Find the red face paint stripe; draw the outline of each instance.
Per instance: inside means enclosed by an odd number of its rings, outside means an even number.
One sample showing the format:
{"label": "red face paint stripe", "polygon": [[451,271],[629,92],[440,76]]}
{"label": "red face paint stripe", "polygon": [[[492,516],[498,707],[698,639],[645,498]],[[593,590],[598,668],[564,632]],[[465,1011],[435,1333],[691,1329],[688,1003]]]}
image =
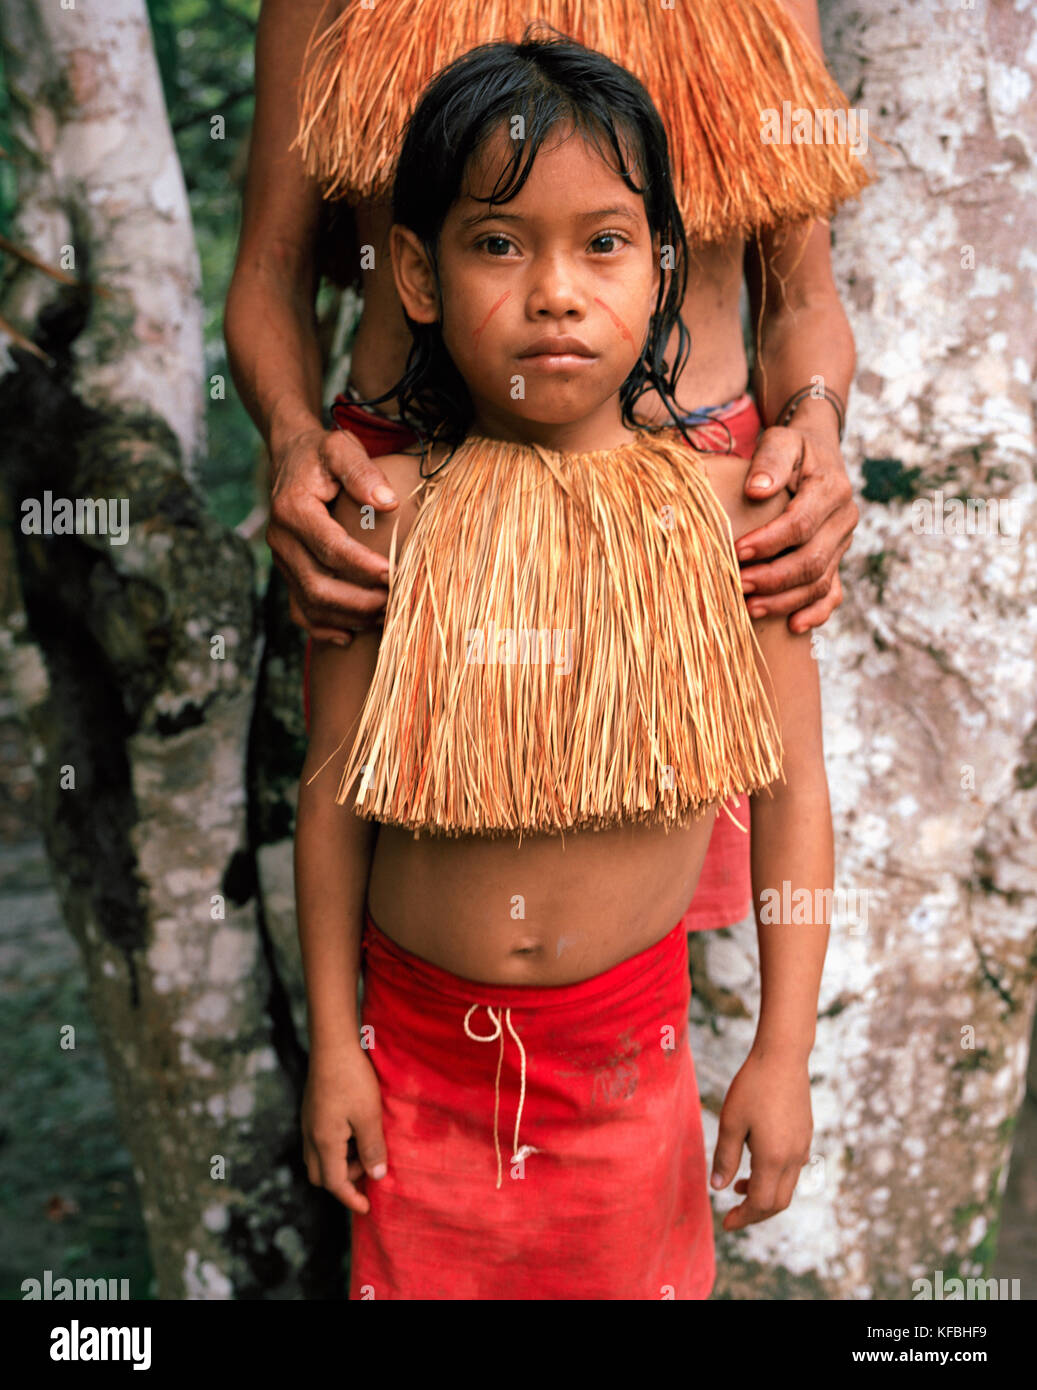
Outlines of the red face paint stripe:
{"label": "red face paint stripe", "polygon": [[491,308],[480,325],[473,332],[473,339],[476,344],[480,336],[490,319],[510,296],[510,291],[503,294]]}
{"label": "red face paint stripe", "polygon": [[599,298],[595,297],[593,301],[603,307],[623,336],[628,341],[633,343],[634,339],[630,331],[620,318],[604,301]]}

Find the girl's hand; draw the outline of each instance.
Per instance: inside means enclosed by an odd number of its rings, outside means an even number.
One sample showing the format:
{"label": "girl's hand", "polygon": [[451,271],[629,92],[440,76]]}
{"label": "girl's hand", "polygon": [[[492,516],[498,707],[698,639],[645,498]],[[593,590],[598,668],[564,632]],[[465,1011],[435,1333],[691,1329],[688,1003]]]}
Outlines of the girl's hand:
{"label": "girl's hand", "polygon": [[793,1060],[751,1052],[727,1092],[721,1114],[711,1182],[714,1189],[724,1188],[739,1168],[743,1143],[748,1143],[751,1156],[751,1177],[734,1182],[734,1191],[744,1195],[746,1200],[726,1213],[722,1225],[728,1232],[764,1220],[789,1207],[802,1167],[808,1162],[813,1128],[808,1070],[805,1058]]}
{"label": "girl's hand", "polygon": [[376,1180],[386,1175],[386,1147],[383,1133],[381,1101],[376,1073],[365,1051],[357,1044],[331,1056],[311,1054],[301,1116],[304,1157],[309,1182],[327,1189],[354,1213],[365,1214],[370,1210],[369,1200],[354,1185],[365,1173]]}

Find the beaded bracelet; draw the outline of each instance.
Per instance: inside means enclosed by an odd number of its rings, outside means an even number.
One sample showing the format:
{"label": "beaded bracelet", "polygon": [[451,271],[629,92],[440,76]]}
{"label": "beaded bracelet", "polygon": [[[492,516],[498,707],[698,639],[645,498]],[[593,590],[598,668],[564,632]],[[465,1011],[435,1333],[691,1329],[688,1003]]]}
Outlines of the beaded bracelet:
{"label": "beaded bracelet", "polygon": [[[790,397],[776,417],[775,424],[784,427],[792,417],[802,400],[808,396],[815,395],[815,385],[809,385],[800,389]],[[822,386],[823,396],[833,407],[836,412],[838,421],[838,437],[841,443],[843,437],[845,420],[845,406],[836,392],[827,386]]]}

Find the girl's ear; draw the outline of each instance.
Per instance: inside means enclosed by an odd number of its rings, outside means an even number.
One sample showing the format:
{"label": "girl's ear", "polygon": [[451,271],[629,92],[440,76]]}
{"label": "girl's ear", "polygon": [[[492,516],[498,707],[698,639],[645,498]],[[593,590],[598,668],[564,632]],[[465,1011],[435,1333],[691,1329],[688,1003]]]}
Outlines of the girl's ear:
{"label": "girl's ear", "polygon": [[407,315],[417,323],[433,323],[439,320],[439,296],[434,272],[421,241],[412,230],[400,224],[393,224],[390,230],[390,253],[397,292]]}

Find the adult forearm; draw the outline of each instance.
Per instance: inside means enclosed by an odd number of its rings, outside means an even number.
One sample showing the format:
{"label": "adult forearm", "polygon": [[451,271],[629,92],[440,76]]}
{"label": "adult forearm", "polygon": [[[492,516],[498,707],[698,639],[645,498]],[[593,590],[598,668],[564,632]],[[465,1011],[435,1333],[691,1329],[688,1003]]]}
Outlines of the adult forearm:
{"label": "adult forearm", "polygon": [[283,277],[262,266],[235,271],[225,304],[224,333],[231,375],[241,398],[274,459],[289,439],[307,429],[322,428],[322,366],[312,296],[286,285]]}
{"label": "adult forearm", "polygon": [[[773,425],[780,410],[792,395],[819,377],[847,403],[857,359],[851,327],[837,295],[830,294],[784,306],[765,316],[762,328],[759,357],[752,374],[753,387],[765,428]],[[838,424],[835,411],[825,399],[805,398],[794,415],[795,426],[817,429],[838,438]]]}

